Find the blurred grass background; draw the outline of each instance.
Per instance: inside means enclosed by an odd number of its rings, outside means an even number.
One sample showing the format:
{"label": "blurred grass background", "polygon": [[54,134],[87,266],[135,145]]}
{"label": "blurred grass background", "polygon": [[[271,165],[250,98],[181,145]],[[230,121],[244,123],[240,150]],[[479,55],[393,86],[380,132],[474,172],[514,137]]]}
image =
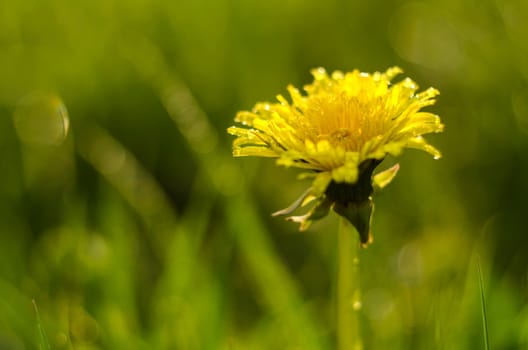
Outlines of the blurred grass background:
{"label": "blurred grass background", "polygon": [[[168,1],[97,1],[33,0],[0,2],[0,308],[0,349],[44,349],[37,327],[43,326],[51,349],[325,349],[334,348],[335,241],[336,221],[334,214],[300,235],[295,225],[268,215],[292,202],[309,184],[295,179],[296,171],[277,168],[270,159],[231,159],[230,138],[225,132],[238,109],[250,109],[256,101],[272,100],[291,83],[299,87],[311,81],[310,68],[375,71],[398,65],[423,88],[433,86],[442,91],[436,106],[430,108],[446,122],[446,133],[428,138],[445,154],[438,162],[419,152],[407,151],[401,159],[401,170],[394,182],[377,197],[373,230],[375,243],[362,252],[363,330],[366,349],[478,349],[484,347],[476,260],[480,255],[488,310],[490,340],[492,349],[528,349],[528,264],[526,227],[528,176],[528,2],[521,0],[373,1],[225,0]],[[32,304],[33,298],[39,309],[40,323]]]}

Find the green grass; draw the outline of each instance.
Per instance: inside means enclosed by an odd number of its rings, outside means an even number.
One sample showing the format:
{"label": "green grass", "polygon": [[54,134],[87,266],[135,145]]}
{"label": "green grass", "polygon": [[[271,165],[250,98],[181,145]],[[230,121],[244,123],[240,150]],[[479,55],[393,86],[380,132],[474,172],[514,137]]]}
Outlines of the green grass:
{"label": "green grass", "polygon": [[479,282],[480,296],[481,306],[482,322],[483,328],[484,348],[488,350],[490,349],[489,342],[489,335],[487,315],[486,304],[486,299],[483,280],[481,267],[480,262],[480,258],[477,262]]}
{"label": "green grass", "polygon": [[[520,349],[528,347],[525,212],[527,165],[526,63],[522,60],[528,29],[519,24],[528,9],[522,2],[472,4],[471,0],[420,3],[375,1],[366,6],[359,2],[237,2],[202,0],[194,2],[101,1],[75,2],[55,0],[40,4],[36,1],[0,4],[0,161],[0,349],[334,349],[336,345],[337,218],[333,214],[300,235],[295,225],[269,215],[301,195],[309,183],[297,180],[295,170],[276,167],[272,160],[232,159],[229,138],[225,131],[237,111],[285,92],[288,83],[300,86],[309,81],[309,68],[383,70],[396,63],[425,87],[435,86],[442,92],[432,112],[440,114],[447,127],[444,134],[429,138],[445,155],[439,162],[411,150],[402,155],[397,178],[376,199],[372,246],[360,251],[362,296],[361,333],[365,349]],[[474,251],[481,253],[483,270],[475,280]]]}
{"label": "green grass", "polygon": [[48,340],[47,335],[42,325],[41,321],[40,316],[36,302],[33,299],[33,303],[36,319],[37,331],[38,337],[38,341],[39,349],[44,350],[48,350],[50,349],[50,345]]}

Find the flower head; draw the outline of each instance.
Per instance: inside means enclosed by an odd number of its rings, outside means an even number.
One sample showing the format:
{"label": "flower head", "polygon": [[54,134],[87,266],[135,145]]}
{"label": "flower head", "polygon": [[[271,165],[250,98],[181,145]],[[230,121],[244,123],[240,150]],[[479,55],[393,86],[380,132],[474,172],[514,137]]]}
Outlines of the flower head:
{"label": "flower head", "polygon": [[402,71],[395,66],[384,73],[376,72],[372,74],[362,73],[356,70],[345,74],[337,70],[329,76],[323,68],[313,69],[314,82],[304,87],[305,95],[293,86],[288,86],[291,103],[281,95],[277,96],[278,103],[257,103],[252,111],[238,112],[235,121],[243,125],[230,127],[227,132],[238,137],[233,142],[233,156],[251,156],[276,157],[278,164],[308,170],[300,176],[313,178],[313,184],[302,197],[288,208],[275,214],[289,214],[299,207],[313,201],[317,202],[307,214],[288,218],[301,224],[301,230],[306,229],[311,222],[326,215],[330,208],[351,221],[359,231],[363,244],[369,240],[370,220],[373,208],[371,196],[374,188],[381,188],[388,184],[397,171],[397,166],[373,176],[374,169],[387,155],[398,156],[404,148],[414,148],[428,152],[436,158],[440,157],[439,151],[425,141],[422,135],[442,131],[443,125],[438,116],[420,110],[424,107],[434,104],[438,91],[432,87],[417,94],[418,85],[408,78],[393,84],[392,79]]}

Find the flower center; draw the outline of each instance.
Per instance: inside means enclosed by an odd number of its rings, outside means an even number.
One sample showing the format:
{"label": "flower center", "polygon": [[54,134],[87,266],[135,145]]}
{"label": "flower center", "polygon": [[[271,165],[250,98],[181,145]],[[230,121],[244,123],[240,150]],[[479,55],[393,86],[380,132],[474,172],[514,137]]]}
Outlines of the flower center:
{"label": "flower center", "polygon": [[345,92],[332,97],[324,95],[313,97],[309,99],[309,107],[305,112],[307,118],[313,126],[318,140],[327,140],[334,146],[338,146],[348,151],[359,151],[364,144],[373,137],[384,132],[384,114],[380,111],[379,106],[383,101],[373,101],[372,98],[363,96],[349,96]]}
{"label": "flower center", "polygon": [[[351,130],[343,128],[331,132],[330,137],[337,142],[342,143],[349,141],[353,136]],[[360,128],[356,130],[358,134],[361,134],[361,130]]]}

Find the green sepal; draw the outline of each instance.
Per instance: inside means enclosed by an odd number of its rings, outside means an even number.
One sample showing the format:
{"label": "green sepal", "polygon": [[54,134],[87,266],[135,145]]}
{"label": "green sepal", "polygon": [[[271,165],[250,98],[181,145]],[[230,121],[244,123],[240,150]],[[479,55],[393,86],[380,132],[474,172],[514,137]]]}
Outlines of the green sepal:
{"label": "green sepal", "polygon": [[299,230],[303,231],[307,230],[313,221],[321,219],[327,216],[333,203],[326,199],[323,199],[316,204],[309,212],[303,215],[297,216],[291,216],[286,219],[300,224]]}
{"label": "green sepal", "polygon": [[371,242],[371,234],[370,227],[371,229],[372,216],[374,209],[374,204],[370,196],[367,200],[359,203],[355,202],[349,202],[345,204],[336,202],[333,207],[334,211],[345,218],[355,227],[359,234],[361,243],[364,246]]}
{"label": "green sepal", "polygon": [[305,203],[306,198],[309,196],[312,190],[311,188],[308,188],[302,195],[286,208],[282,209],[271,214],[274,216],[289,215],[290,214]]}
{"label": "green sepal", "polygon": [[388,185],[394,178],[399,170],[400,167],[398,163],[393,166],[385,170],[380,172],[372,177],[372,184],[375,191],[378,191],[382,189]]}

